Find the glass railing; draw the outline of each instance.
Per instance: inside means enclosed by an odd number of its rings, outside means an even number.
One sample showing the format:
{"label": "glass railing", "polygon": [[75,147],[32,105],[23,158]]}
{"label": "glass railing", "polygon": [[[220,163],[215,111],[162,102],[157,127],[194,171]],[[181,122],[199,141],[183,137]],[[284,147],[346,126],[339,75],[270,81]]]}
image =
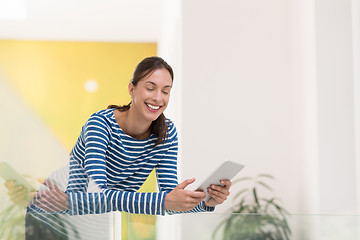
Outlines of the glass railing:
{"label": "glass railing", "polygon": [[[201,213],[197,214],[184,214],[177,216],[156,217],[158,222],[156,225],[140,218],[129,217],[129,239],[143,240],[147,239],[168,240],[186,240],[190,239],[203,240],[209,240],[213,239],[220,240],[259,240],[274,239],[279,240],[283,239],[304,240],[353,240],[360,239],[360,215],[273,215],[251,214],[229,214],[207,213]],[[150,238],[141,234],[142,229],[149,231],[157,232],[156,238]],[[170,224],[178,224],[179,228],[177,231],[172,230],[175,228]],[[177,218],[174,223],[173,218]]]}
{"label": "glass railing", "polygon": [[71,216],[67,214],[43,213],[26,213],[25,209],[14,206],[13,210],[9,208],[0,212],[0,240],[21,240],[25,239],[34,240],[110,240],[121,239],[121,227],[116,227],[121,225],[121,220],[117,220],[115,214],[111,213],[103,214],[99,214]]}
{"label": "glass railing", "polygon": [[[118,214],[111,213],[98,215],[87,215],[71,217],[66,214],[50,214],[34,215],[31,219],[27,218],[32,224],[28,224],[26,231],[35,232],[40,231],[39,239],[103,240],[209,240],[234,240],[243,239],[259,240],[274,239],[279,240],[283,239],[302,240],[353,240],[360,239],[360,215],[287,215],[235,214],[205,213],[168,216],[133,215],[123,214],[122,217]],[[24,209],[19,208],[1,212],[0,227],[0,240],[18,240],[25,239],[25,214]],[[41,234],[45,234],[49,238],[43,238]]]}

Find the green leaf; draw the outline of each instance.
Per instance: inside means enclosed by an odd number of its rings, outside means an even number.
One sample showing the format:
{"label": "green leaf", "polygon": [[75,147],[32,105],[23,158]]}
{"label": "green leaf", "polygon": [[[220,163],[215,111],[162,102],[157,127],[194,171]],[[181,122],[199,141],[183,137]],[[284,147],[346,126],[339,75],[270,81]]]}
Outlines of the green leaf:
{"label": "green leaf", "polygon": [[273,192],[273,189],[268,185],[261,181],[257,181],[256,183],[262,186],[272,192]]}
{"label": "green leaf", "polygon": [[260,206],[257,195],[256,188],[253,188],[253,194],[255,202],[258,207],[260,207]]}
{"label": "green leaf", "polygon": [[257,175],[257,178],[263,178],[261,177],[272,179],[274,180],[275,179],[272,175],[268,174],[261,174]]}
{"label": "green leaf", "polygon": [[249,189],[244,189],[239,192],[234,196],[234,200],[235,200],[239,197],[244,193],[249,192]]}

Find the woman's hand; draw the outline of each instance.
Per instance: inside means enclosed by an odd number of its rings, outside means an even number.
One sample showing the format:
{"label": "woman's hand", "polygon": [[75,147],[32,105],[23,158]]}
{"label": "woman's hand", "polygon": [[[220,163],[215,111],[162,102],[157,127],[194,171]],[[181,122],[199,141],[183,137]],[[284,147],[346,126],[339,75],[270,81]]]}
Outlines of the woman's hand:
{"label": "woman's hand", "polygon": [[7,181],[6,180],[5,185],[8,190],[8,193],[7,193],[10,198],[10,199],[14,204],[25,207],[29,204],[30,200],[34,195],[37,192],[30,192],[22,185],[18,185],[14,184],[17,182],[13,181]]}
{"label": "woman's hand", "polygon": [[46,190],[38,191],[35,195],[33,199],[31,200],[30,205],[34,204],[38,207],[47,212],[60,212],[68,209],[69,207],[68,198],[67,194],[60,189],[54,184],[47,180],[43,183],[50,189]]}
{"label": "woman's hand", "polygon": [[220,183],[225,186],[215,185],[211,185],[209,189],[208,187],[208,193],[210,194],[211,198],[207,201],[205,202],[205,206],[212,207],[217,206],[215,205],[221,204],[226,200],[230,193],[229,190],[231,185],[231,181],[229,180],[221,180]]}
{"label": "woman's hand", "polygon": [[195,181],[195,178],[191,179],[188,179],[176,186],[171,192],[167,194],[165,198],[165,202],[164,206],[166,210],[177,211],[183,211],[183,212],[192,210],[194,208],[205,198],[206,194],[203,192],[199,192],[188,190],[184,190],[187,186]]}

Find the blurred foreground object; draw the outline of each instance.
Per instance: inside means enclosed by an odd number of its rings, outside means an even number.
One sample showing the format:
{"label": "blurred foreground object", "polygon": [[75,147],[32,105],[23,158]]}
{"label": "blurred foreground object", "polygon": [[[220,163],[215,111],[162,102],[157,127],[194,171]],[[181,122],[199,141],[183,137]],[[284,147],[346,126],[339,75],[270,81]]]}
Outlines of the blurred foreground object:
{"label": "blurred foreground object", "polygon": [[246,177],[234,181],[233,184],[246,181],[246,185],[251,187],[243,189],[235,195],[234,199],[240,201],[233,207],[232,207],[230,216],[218,225],[213,234],[213,240],[222,227],[223,229],[223,240],[231,240],[235,239],[250,240],[261,240],[266,239],[289,240],[291,233],[287,220],[287,211],[277,203],[278,198],[274,197],[270,198],[259,197],[258,192],[258,188],[263,188],[271,192],[273,192],[272,188],[263,181],[263,179],[273,180],[274,179],[271,175],[265,174],[261,174],[254,178]]}

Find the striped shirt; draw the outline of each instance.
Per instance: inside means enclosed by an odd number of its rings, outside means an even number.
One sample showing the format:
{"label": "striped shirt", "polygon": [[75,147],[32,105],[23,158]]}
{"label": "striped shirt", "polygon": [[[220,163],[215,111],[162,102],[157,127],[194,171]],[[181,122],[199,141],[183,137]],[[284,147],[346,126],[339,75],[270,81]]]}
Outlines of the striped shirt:
{"label": "striped shirt", "polygon": [[[178,142],[176,128],[171,121],[167,120],[169,133],[165,142],[154,146],[157,138],[154,134],[144,140],[136,139],[126,134],[119,126],[114,115],[114,109],[105,109],[94,113],[85,124],[75,145],[70,154],[70,168],[68,185],[66,191],[69,198],[69,215],[99,214],[114,211],[121,211],[138,214],[165,215],[164,202],[166,194],[177,186],[177,160]],[[159,192],[147,193],[136,192],[141,186],[155,167],[159,190]],[[86,192],[90,178],[94,180],[100,188],[100,192]],[[202,202],[190,212],[214,211],[212,207],[204,207],[204,202]],[[171,214],[180,212],[166,211]]]}

